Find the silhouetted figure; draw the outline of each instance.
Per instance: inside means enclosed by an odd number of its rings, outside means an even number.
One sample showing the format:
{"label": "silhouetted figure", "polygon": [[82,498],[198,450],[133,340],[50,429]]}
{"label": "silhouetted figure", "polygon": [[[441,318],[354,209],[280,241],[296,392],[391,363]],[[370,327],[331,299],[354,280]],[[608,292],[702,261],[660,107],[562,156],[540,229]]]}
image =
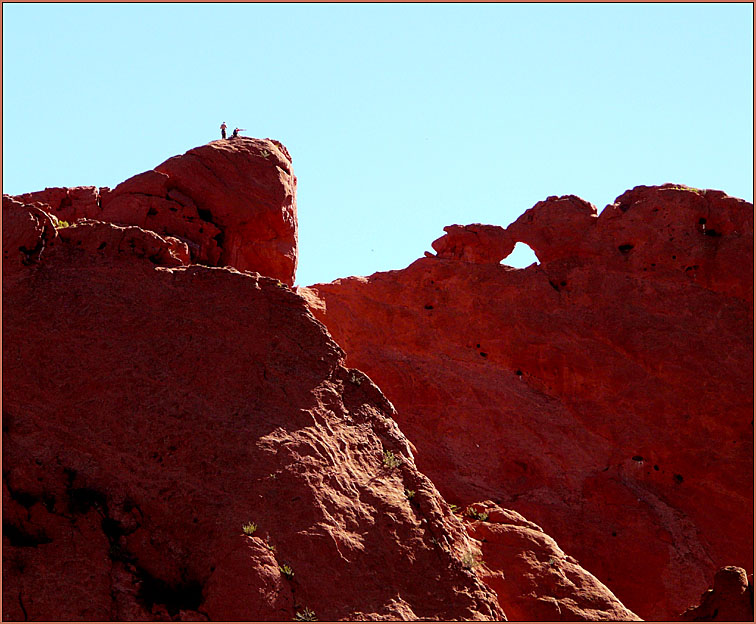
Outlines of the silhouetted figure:
{"label": "silhouetted figure", "polygon": [[237,127],[238,128],[235,128],[232,134],[232,138],[236,138],[238,137],[238,133],[245,130],[246,129],[241,129]]}
{"label": "silhouetted figure", "polygon": [[225,122],[222,122],[221,126],[220,127],[222,139],[226,139],[226,129],[227,127]]}

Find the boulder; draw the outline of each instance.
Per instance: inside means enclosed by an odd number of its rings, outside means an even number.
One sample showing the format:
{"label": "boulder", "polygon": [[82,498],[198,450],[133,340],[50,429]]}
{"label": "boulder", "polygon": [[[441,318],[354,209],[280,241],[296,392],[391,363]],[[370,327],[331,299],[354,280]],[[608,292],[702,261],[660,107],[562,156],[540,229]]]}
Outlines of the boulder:
{"label": "boulder", "polygon": [[213,266],[231,266],[239,270],[251,270],[277,279],[290,286],[294,283],[297,259],[296,178],[292,171],[291,158],[286,148],[277,141],[239,137],[232,140],[214,141],[169,159],[155,168],[132,177],[112,189],[91,187],[53,188],[17,196],[19,202],[36,205],[64,221],[71,222],[85,218],[122,225],[130,225],[180,239],[188,248],[192,262]]}

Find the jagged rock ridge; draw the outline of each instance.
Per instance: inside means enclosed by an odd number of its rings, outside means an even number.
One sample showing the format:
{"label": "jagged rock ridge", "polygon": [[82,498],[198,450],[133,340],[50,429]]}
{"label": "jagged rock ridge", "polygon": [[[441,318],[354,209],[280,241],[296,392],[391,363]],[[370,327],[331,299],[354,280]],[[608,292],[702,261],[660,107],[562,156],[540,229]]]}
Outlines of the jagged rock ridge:
{"label": "jagged rock ridge", "polygon": [[[670,185],[633,188],[601,212],[573,195],[539,202],[507,228],[488,225],[449,226],[429,254],[404,269],[298,289],[348,355],[347,362],[367,372],[397,406],[399,426],[418,447],[417,462],[449,501],[462,506],[487,498],[536,522],[642,618],[669,619],[695,602],[721,566],[738,565],[753,573],[753,205],[718,192]],[[541,262],[519,271],[500,263],[519,240],[530,245]]]}
{"label": "jagged rock ridge", "polygon": [[[602,213],[575,196],[540,202],[511,226],[450,226],[430,257],[400,271],[289,292],[296,266],[296,183],[287,149],[273,140],[239,139],[203,145],[111,189],[51,189],[4,200],[3,288],[13,322],[4,329],[4,546],[4,617],[15,619],[289,619],[317,614],[320,619],[525,619],[576,620],[637,619],[603,582],[633,609],[678,614],[697,599],[718,565],[738,563],[749,536],[711,538],[710,529],[726,507],[726,531],[740,531],[744,499],[743,378],[735,375],[719,413],[702,416],[726,376],[743,363],[743,315],[752,317],[752,286],[732,266],[752,252],[752,215],[745,203],[717,192],[676,187],[633,189]],[[708,483],[680,494],[696,467],[679,474],[670,468],[694,433],[684,433],[667,449],[663,426],[680,426],[665,410],[697,373],[708,399],[686,419],[713,434],[681,457],[686,461],[732,434],[738,448],[725,447],[706,464]],[[730,358],[720,375],[710,376],[702,359],[718,352],[709,332],[700,335],[707,347],[690,375],[679,373],[694,357],[668,367],[675,338],[696,334],[705,323],[656,325],[670,300],[684,307],[688,316],[712,312]],[[720,583],[692,616],[740,612],[746,592]],[[520,239],[533,247],[542,264],[519,272],[498,264]],[[352,364],[359,361],[399,407],[399,414],[364,373],[345,367],[344,354],[304,304],[325,322]],[[723,486],[711,509],[689,513],[692,498]],[[647,376],[616,393],[623,410],[614,415],[608,393],[640,370]],[[432,482],[416,470],[412,453],[447,497],[460,505],[455,516]],[[661,405],[662,424],[635,418]],[[638,398],[647,379],[656,395],[650,405]],[[659,344],[650,339],[672,327],[673,336]],[[615,551],[638,559],[617,566]],[[641,315],[628,329],[627,307]],[[410,435],[411,442],[397,429],[392,415]],[[627,544],[645,538],[642,551]]]}

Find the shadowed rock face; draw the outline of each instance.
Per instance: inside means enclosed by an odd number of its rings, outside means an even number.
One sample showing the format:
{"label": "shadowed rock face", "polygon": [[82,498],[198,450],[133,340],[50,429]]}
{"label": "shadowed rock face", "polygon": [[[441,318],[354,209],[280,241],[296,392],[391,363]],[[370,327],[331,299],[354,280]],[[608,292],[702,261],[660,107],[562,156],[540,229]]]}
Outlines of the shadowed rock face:
{"label": "shadowed rock face", "polygon": [[[400,427],[418,448],[416,461],[449,501],[463,506],[487,498],[534,521],[641,618],[668,619],[695,602],[721,566],[736,565],[752,571],[753,537],[753,205],[721,193],[667,185],[629,190],[598,216],[594,207],[576,197],[551,198],[534,206],[507,228],[480,225],[452,226],[433,246],[439,255],[420,259],[405,269],[298,289],[347,354],[349,364],[368,372],[397,408]],[[519,271],[500,263],[519,240],[530,245],[541,262]]]}
{"label": "shadowed rock face", "polygon": [[36,203],[63,221],[73,222],[81,217],[123,225],[134,225],[161,234],[179,238],[188,246],[192,262],[218,266],[231,266],[239,270],[251,270],[293,285],[297,262],[296,178],[292,173],[291,158],[285,147],[276,141],[241,138],[214,141],[172,158],[153,169],[130,178],[113,189],[91,187],[53,188],[17,196],[18,201]]}
{"label": "shadowed rock face", "polygon": [[685,621],[721,621],[752,622],[754,614],[753,595],[753,575],[748,576],[743,568],[732,566],[726,566],[715,573],[712,587],[703,593],[700,600],[700,604],[685,611],[678,619]]}
{"label": "shadowed rock face", "polygon": [[[364,373],[343,367],[343,352],[310,313],[302,299],[274,279],[232,269],[185,265],[180,244],[147,230],[87,220],[56,231],[56,219],[36,207],[3,198],[3,616],[5,620],[291,620],[311,611],[320,619],[503,619],[495,597],[462,562],[471,540],[430,481],[416,470],[409,444],[392,419],[393,407]],[[387,451],[400,460],[397,466],[385,461]]]}

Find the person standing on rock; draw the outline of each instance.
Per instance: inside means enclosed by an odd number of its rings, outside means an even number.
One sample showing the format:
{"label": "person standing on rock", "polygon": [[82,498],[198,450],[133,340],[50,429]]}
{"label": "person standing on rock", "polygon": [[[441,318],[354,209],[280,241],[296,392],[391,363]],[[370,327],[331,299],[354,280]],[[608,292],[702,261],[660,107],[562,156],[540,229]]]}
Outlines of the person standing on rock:
{"label": "person standing on rock", "polygon": [[227,127],[225,121],[223,121],[220,127],[222,139],[226,139],[226,129]]}

